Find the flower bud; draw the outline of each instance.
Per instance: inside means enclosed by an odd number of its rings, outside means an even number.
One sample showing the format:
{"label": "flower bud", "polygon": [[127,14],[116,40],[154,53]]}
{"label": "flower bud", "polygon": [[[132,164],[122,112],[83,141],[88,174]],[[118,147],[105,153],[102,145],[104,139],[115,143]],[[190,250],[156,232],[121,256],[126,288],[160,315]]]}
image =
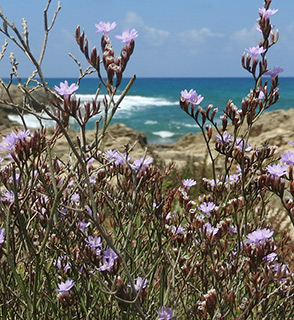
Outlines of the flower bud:
{"label": "flower bud", "polygon": [[84,30],[78,39],[78,41],[80,48],[80,49],[83,53],[84,43],[84,36],[85,38]]}
{"label": "flower bud", "polygon": [[83,53],[84,51],[85,56],[87,59],[88,61],[89,59],[88,44],[88,42],[87,37],[84,42]]}
{"label": "flower bud", "polygon": [[228,123],[227,116],[223,115],[225,116],[222,116],[220,117],[222,122],[222,130],[223,132],[226,131],[227,125]]}
{"label": "flower bud", "polygon": [[75,34],[75,38],[78,39],[80,36],[80,26],[77,26]]}
{"label": "flower bud", "polygon": [[126,46],[128,53],[129,56],[132,55],[132,54],[134,50],[135,43],[133,39],[128,43],[128,45]]}
{"label": "flower bud", "polygon": [[253,59],[252,66],[252,74],[255,75],[257,66],[259,62],[259,60],[254,57]]}
{"label": "flower bud", "polygon": [[210,315],[212,316],[214,312],[216,307],[217,301],[216,291],[213,288],[211,291],[210,289],[206,295],[205,294],[206,306],[207,310]]}
{"label": "flower bud", "polygon": [[181,109],[185,111],[187,114],[188,112],[188,110],[189,102],[182,97],[181,97],[179,102],[180,104]]}
{"label": "flower bud", "polygon": [[215,116],[218,111],[218,108],[214,108],[210,118],[211,121],[213,121]]}
{"label": "flower bud", "polygon": [[205,127],[207,136],[208,138],[208,140],[210,140],[212,136],[212,130],[211,126],[207,125]]}
{"label": "flower bud", "polygon": [[294,181],[291,181],[290,184],[290,192],[293,198],[294,196]]}
{"label": "flower bud", "polygon": [[244,52],[241,59],[241,63],[242,67],[246,69],[245,62],[245,54]]}
{"label": "flower bud", "polygon": [[251,56],[247,54],[246,59],[246,67],[244,67],[248,70],[251,70],[250,63],[251,65]]}

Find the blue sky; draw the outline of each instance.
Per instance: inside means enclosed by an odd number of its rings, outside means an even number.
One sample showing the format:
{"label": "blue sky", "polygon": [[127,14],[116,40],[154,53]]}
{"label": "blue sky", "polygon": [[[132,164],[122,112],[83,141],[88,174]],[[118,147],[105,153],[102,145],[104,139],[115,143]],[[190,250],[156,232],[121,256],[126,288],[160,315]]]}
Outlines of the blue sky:
{"label": "blue sky", "polygon": [[[86,67],[85,61],[76,44],[73,35],[78,24],[84,29],[88,38],[90,48],[95,46],[100,50],[100,34],[96,34],[95,22],[104,21],[116,21],[118,25],[110,34],[116,54],[120,53],[121,43],[113,36],[120,33],[126,28],[134,28],[139,32],[134,53],[128,65],[125,76],[130,76],[135,73],[140,77],[209,77],[248,76],[247,72],[240,66],[240,60],[245,48],[257,45],[261,35],[256,31],[257,10],[263,5],[263,0],[248,0],[244,1],[232,0],[147,0],[60,0],[62,8],[58,15],[56,23],[49,37],[48,48],[44,62],[43,69],[46,77],[77,77],[78,69],[67,53],[72,52]],[[294,6],[294,0],[273,0],[271,8],[280,10],[272,18],[272,22],[280,31],[280,39],[277,45],[273,47],[268,56],[269,67],[279,66],[285,69],[283,76],[294,76],[294,22],[293,18]],[[0,6],[6,17],[20,27],[22,16],[28,21],[30,44],[33,52],[38,57],[42,41],[43,20],[43,10],[47,1],[43,0],[2,0]],[[13,44],[9,44],[5,57],[0,63],[0,77],[7,77],[10,72],[8,56],[11,51],[15,52],[15,57],[20,63],[19,72],[22,77],[28,75],[32,69],[27,60]],[[57,5],[57,0],[52,0],[49,13],[50,18]],[[4,44],[4,35],[0,33],[0,45]]]}

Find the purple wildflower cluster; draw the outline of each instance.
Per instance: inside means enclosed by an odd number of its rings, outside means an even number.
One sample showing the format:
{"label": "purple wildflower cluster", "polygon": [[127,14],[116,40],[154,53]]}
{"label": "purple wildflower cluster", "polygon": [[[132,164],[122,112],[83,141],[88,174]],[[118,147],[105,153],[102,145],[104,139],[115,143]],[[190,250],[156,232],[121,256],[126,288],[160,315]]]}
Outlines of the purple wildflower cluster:
{"label": "purple wildflower cluster", "polygon": [[195,90],[191,89],[190,89],[189,93],[186,89],[182,91],[181,92],[181,97],[189,103],[193,104],[194,105],[198,105],[203,101],[204,97],[203,97],[196,92]]}
{"label": "purple wildflower cluster", "polygon": [[[131,30],[127,29],[122,32],[122,35],[117,35],[114,37],[120,40],[124,43],[131,43],[129,42],[137,37],[138,37],[138,32],[134,29]],[[117,26],[116,22],[112,22],[114,23],[100,21],[97,25],[96,23],[95,25],[97,29],[96,33],[97,32],[98,33],[102,32],[105,35],[109,35],[107,34]]]}
{"label": "purple wildflower cluster", "polygon": [[96,237],[98,236],[92,237],[94,236],[88,236],[87,240],[86,238],[86,242],[87,242],[89,247],[95,252],[95,254],[99,256],[101,253],[101,249],[103,244],[101,238],[102,237]]}
{"label": "purple wildflower cluster", "polygon": [[124,164],[129,165],[132,170],[136,171],[147,168],[149,164],[153,163],[153,159],[149,156],[145,158],[143,157],[136,159],[131,164],[131,157],[125,153],[121,153],[115,150],[106,150],[104,154],[105,157],[109,162],[114,164],[115,166],[124,165]]}
{"label": "purple wildflower cluster", "polygon": [[20,130],[16,132],[14,131],[13,131],[4,137],[2,138],[2,142],[0,145],[0,150],[3,151],[13,151],[14,148],[17,143],[18,142],[25,141],[25,140],[28,136],[29,138],[30,132],[29,130]]}
{"label": "purple wildflower cluster", "polygon": [[266,228],[264,229],[259,229],[247,235],[247,239],[246,243],[248,244],[255,243],[253,244],[258,244],[263,243],[273,236],[274,232],[273,231]]}
{"label": "purple wildflower cluster", "polygon": [[287,176],[288,172],[290,169],[294,164],[294,153],[291,151],[287,151],[287,152],[281,155],[281,162],[285,164],[274,163],[267,166],[266,168],[269,174],[275,177],[281,178],[285,178]]}
{"label": "purple wildflower cluster", "polygon": [[110,271],[114,265],[115,261],[118,257],[114,250],[110,248],[103,250],[102,249],[103,243],[101,237],[95,236],[89,236],[86,240],[87,246],[90,248],[94,255],[98,257],[102,257],[102,265],[97,269],[100,271]]}
{"label": "purple wildflower cluster", "polygon": [[97,269],[100,271],[107,271],[111,270],[111,269],[114,265],[115,261],[118,257],[116,253],[110,248],[107,249],[103,251],[102,263],[104,263]]}
{"label": "purple wildflower cluster", "polygon": [[286,175],[287,173],[287,165],[273,164],[267,166],[267,170],[269,173],[270,174],[277,177],[282,177]]}

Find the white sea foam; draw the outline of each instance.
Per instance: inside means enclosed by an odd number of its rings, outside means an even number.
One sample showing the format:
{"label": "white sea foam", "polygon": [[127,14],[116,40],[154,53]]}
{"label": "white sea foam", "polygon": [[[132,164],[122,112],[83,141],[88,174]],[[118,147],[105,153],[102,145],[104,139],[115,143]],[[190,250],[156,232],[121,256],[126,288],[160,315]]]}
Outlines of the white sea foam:
{"label": "white sea foam", "polygon": [[[35,116],[34,116],[30,114],[26,114],[25,116],[24,114],[24,119],[27,126],[27,127],[32,128],[38,128],[40,127],[40,123]],[[14,121],[19,123],[22,125],[23,123],[20,116],[16,115],[8,115],[8,118],[12,121]],[[46,127],[51,127],[55,125],[55,122],[52,120],[42,120],[43,125]]]}
{"label": "white sea foam", "polygon": [[155,132],[151,132],[155,135],[157,135],[164,139],[165,138],[169,138],[175,135],[175,133],[168,131],[159,131]]}
{"label": "white sea foam", "polygon": [[158,121],[150,120],[148,120],[144,122],[144,124],[149,125],[153,125],[158,124]]}
{"label": "white sea foam", "polygon": [[[177,102],[172,102],[166,99],[158,97],[130,96],[126,96],[123,100],[119,106],[119,112],[115,114],[115,118],[124,119],[128,118],[133,114],[131,112],[142,111],[142,108],[171,106],[179,103]],[[27,126],[31,128],[36,128],[40,127],[39,121],[32,115],[29,114],[24,116]],[[80,99],[81,103],[87,102],[87,101],[91,102],[95,97],[95,95],[89,94],[76,94],[76,98]],[[18,123],[22,124],[21,118],[16,115],[9,115],[9,119]],[[43,125],[47,127],[54,126],[54,121],[50,120],[43,120]],[[148,120],[144,123],[149,125],[154,124],[158,124],[157,121]],[[115,96],[114,101],[118,100],[119,96]],[[99,100],[102,99],[101,96],[97,99]]]}
{"label": "white sea foam", "polygon": [[181,122],[175,121],[170,122],[175,125],[179,128],[180,127],[196,128],[198,128],[198,125],[196,124],[192,124]]}
{"label": "white sea foam", "polygon": [[[123,110],[138,110],[142,107],[164,106],[169,106],[174,105],[179,103],[177,102],[173,102],[163,98],[157,97],[132,96],[126,96],[123,100],[120,105],[120,109]],[[95,96],[94,95],[82,94],[78,94],[75,96],[81,100],[81,102],[91,101],[93,100]],[[119,96],[115,96],[114,101],[118,100]]]}

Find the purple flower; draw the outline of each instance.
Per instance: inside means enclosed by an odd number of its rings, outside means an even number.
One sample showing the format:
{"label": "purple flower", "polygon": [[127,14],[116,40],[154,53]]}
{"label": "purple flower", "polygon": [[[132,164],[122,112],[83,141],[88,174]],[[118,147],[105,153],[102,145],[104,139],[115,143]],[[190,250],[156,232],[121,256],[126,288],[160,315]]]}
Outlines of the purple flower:
{"label": "purple flower", "polygon": [[115,260],[115,259],[119,258],[118,257],[114,250],[110,248],[109,248],[105,250],[103,254],[106,258],[110,258]]}
{"label": "purple flower", "polygon": [[206,183],[212,188],[216,187],[214,186],[220,183],[220,181],[217,177],[216,181],[213,179],[208,179],[204,178],[202,179],[204,183]]}
{"label": "purple flower", "polygon": [[289,275],[290,273],[288,266],[285,264],[283,264],[275,263],[273,267],[273,268],[277,273],[279,270],[286,275]]}
{"label": "purple flower", "polygon": [[130,43],[130,41],[139,36],[138,35],[138,34],[136,30],[134,29],[133,28],[130,32],[129,29],[123,31],[121,36],[119,35],[117,35],[114,37],[120,40],[124,43]]}
{"label": "purple flower", "polygon": [[101,237],[96,237],[98,236],[92,237],[94,236],[88,236],[87,240],[85,241],[87,242],[89,247],[95,249],[97,249],[99,247],[101,248],[103,244],[101,240]]}
{"label": "purple flower", "polygon": [[[244,147],[245,140],[240,138],[237,138],[236,141],[236,147],[239,147],[242,151],[243,149],[243,145]],[[244,151],[248,152],[251,151],[252,147],[251,149],[251,146],[248,144],[247,143],[244,149]]]}
{"label": "purple flower", "polygon": [[179,225],[180,226],[172,226],[173,233],[176,235],[182,234],[185,230],[185,228],[183,228],[183,227]]}
{"label": "purple flower", "polygon": [[265,18],[268,18],[273,15],[279,10],[277,9],[267,9],[267,10],[263,7],[264,8],[260,8],[258,11],[261,16]]}
{"label": "purple flower", "polygon": [[90,222],[80,221],[76,224],[77,228],[78,228],[82,231],[84,231],[86,227],[87,228],[90,224]]}
{"label": "purple flower", "polygon": [[92,211],[91,207],[87,205],[86,207],[85,207],[89,215],[92,216]]}
{"label": "purple flower", "polygon": [[166,215],[165,220],[170,220],[172,217],[173,216],[171,212],[170,212]]}
{"label": "purple flower", "polygon": [[20,130],[16,133],[13,131],[6,136],[2,138],[2,142],[0,145],[0,150],[4,151],[5,150],[12,151],[14,147],[18,141],[24,141],[26,137],[30,135],[30,131],[28,130]]}
{"label": "purple flower", "polygon": [[79,201],[80,199],[80,198],[79,194],[75,192],[76,193],[72,194],[71,199],[72,203],[73,201],[74,203]]}
{"label": "purple flower", "polygon": [[203,98],[200,94],[199,96],[196,91],[192,89],[190,89],[189,93],[186,89],[182,91],[181,92],[181,97],[183,98],[190,103],[195,104],[193,105],[198,105],[203,101],[204,97]]}
{"label": "purple flower", "polygon": [[56,265],[58,269],[63,269],[65,273],[66,272],[71,268],[70,264],[67,262],[67,258],[65,257],[60,257],[60,255],[55,263],[55,265]]}
{"label": "purple flower", "polygon": [[290,165],[294,165],[294,153],[290,151],[287,152],[281,156],[281,161],[286,163]]}
{"label": "purple flower", "polygon": [[93,176],[90,176],[89,179],[90,184],[95,184],[97,180],[97,178]]}
{"label": "purple flower", "polygon": [[260,91],[258,96],[258,100],[262,100],[265,96],[264,92],[262,91]]}
{"label": "purple flower", "polygon": [[219,230],[219,228],[215,227],[214,227],[208,222],[203,225],[203,229],[201,230],[205,231],[205,233],[209,236],[213,236],[217,234]]}
{"label": "purple flower", "polygon": [[96,33],[104,32],[103,33],[103,34],[108,35],[109,32],[115,28],[117,24],[115,23],[117,22],[112,22],[114,23],[100,21],[97,25],[96,23],[95,25],[97,29]]}
{"label": "purple flower", "polygon": [[74,285],[74,281],[69,279],[68,279],[64,282],[60,282],[62,283],[58,284],[58,289],[56,289],[56,292],[63,293],[67,293],[71,290]]}
{"label": "purple flower", "polygon": [[235,227],[236,226],[230,225],[229,230],[229,234],[232,234],[230,235],[235,234],[237,233],[237,228]]}
{"label": "purple flower", "polygon": [[57,92],[60,95],[66,97],[70,96],[70,95],[76,91],[79,87],[77,84],[73,83],[69,86],[67,80],[65,80],[63,84],[63,82],[60,83],[60,87],[59,87],[55,85],[54,88]]}
{"label": "purple flower", "polygon": [[200,95],[196,95],[192,97],[191,96],[190,102],[194,105],[198,105],[203,101],[204,97],[203,97],[199,94]]}
{"label": "purple flower", "polygon": [[128,156],[124,153],[120,153],[115,150],[108,150],[104,153],[108,161],[109,160],[110,162],[114,162],[115,166],[117,166],[121,164],[124,164],[125,162],[130,160],[130,157],[126,157]]}
{"label": "purple flower", "polygon": [[113,266],[115,261],[118,257],[116,253],[110,248],[103,252],[103,256],[102,261],[103,265],[98,268],[99,271],[109,271]]}
{"label": "purple flower", "polygon": [[142,157],[139,159],[135,159],[132,165],[131,166],[133,170],[137,170],[141,168],[141,169],[145,168],[154,161],[153,160],[151,157],[144,158]]}
{"label": "purple flower", "polygon": [[6,191],[4,193],[2,198],[1,199],[1,200],[10,202],[10,203],[14,202],[15,196],[14,192],[12,191],[10,191],[6,189]]}
{"label": "purple flower", "polygon": [[276,66],[274,68],[266,72],[265,75],[268,75],[272,77],[270,78],[273,78],[280,73],[284,71],[284,69]]}
{"label": "purple flower", "polygon": [[215,209],[216,205],[212,202],[205,202],[201,204],[198,208],[204,213],[208,214],[213,210]]}
{"label": "purple flower", "polygon": [[264,53],[267,50],[265,49],[261,46],[262,47],[256,46],[258,47],[251,47],[248,49],[244,49],[255,58],[260,54]]}
{"label": "purple flower", "polygon": [[[272,266],[273,271],[277,272],[282,273],[283,276],[286,276],[282,278],[280,280],[281,284],[282,283],[286,281],[286,277],[289,276],[290,275],[290,271],[287,265],[286,264],[276,263]],[[293,274],[292,275],[293,277]]]}
{"label": "purple flower", "polygon": [[229,133],[225,131],[222,135],[218,134],[216,134],[216,138],[219,143],[224,144],[232,143],[233,142],[233,138]]}
{"label": "purple flower", "polygon": [[107,159],[107,160],[112,161],[116,159],[115,157],[117,153],[117,151],[115,150],[108,150],[104,152],[104,154]]}
{"label": "purple flower", "polygon": [[[134,285],[135,290],[138,291],[142,289],[145,289],[148,283],[148,280],[146,279],[144,280],[140,277],[139,277],[136,279],[136,283]],[[131,287],[130,283],[128,286]]]}
{"label": "purple flower", "polygon": [[269,254],[264,257],[263,258],[264,261],[268,264],[269,264],[277,260],[277,254],[274,252],[273,252]]}
{"label": "purple flower", "polygon": [[30,135],[30,131],[28,130],[19,130],[15,135],[16,139],[17,139],[21,141],[25,140],[26,137]]}
{"label": "purple flower", "polygon": [[161,311],[157,311],[158,316],[159,316],[158,320],[170,320],[172,319],[173,311],[171,308],[168,308],[168,309],[164,306],[162,306],[160,310]]}
{"label": "purple flower", "polygon": [[190,90],[189,92],[185,89],[186,90],[182,90],[181,93],[181,97],[188,101],[190,101],[191,97],[196,94],[197,94],[195,90],[191,89]]}
{"label": "purple flower", "polygon": [[187,188],[188,189],[197,184],[198,183],[194,180],[192,179],[186,179],[182,180],[182,182],[183,186]]}
{"label": "purple flower", "polygon": [[5,229],[4,228],[0,228],[0,245],[4,243],[5,239]]}
{"label": "purple flower", "polygon": [[226,177],[226,182],[233,183],[238,182],[240,179],[240,175],[238,174],[232,174]]}
{"label": "purple flower", "polygon": [[16,183],[17,182],[19,182],[20,174],[16,173],[15,176],[15,177],[11,175],[9,178],[10,181],[13,182],[15,178]]}
{"label": "purple flower", "polygon": [[269,229],[265,228],[263,229],[258,229],[247,235],[247,239],[246,243],[249,244],[254,243],[256,244],[263,243],[271,237],[274,233],[275,232]]}
{"label": "purple flower", "polygon": [[287,165],[272,164],[274,165],[269,165],[266,167],[269,173],[277,177],[281,177],[287,174]]}

